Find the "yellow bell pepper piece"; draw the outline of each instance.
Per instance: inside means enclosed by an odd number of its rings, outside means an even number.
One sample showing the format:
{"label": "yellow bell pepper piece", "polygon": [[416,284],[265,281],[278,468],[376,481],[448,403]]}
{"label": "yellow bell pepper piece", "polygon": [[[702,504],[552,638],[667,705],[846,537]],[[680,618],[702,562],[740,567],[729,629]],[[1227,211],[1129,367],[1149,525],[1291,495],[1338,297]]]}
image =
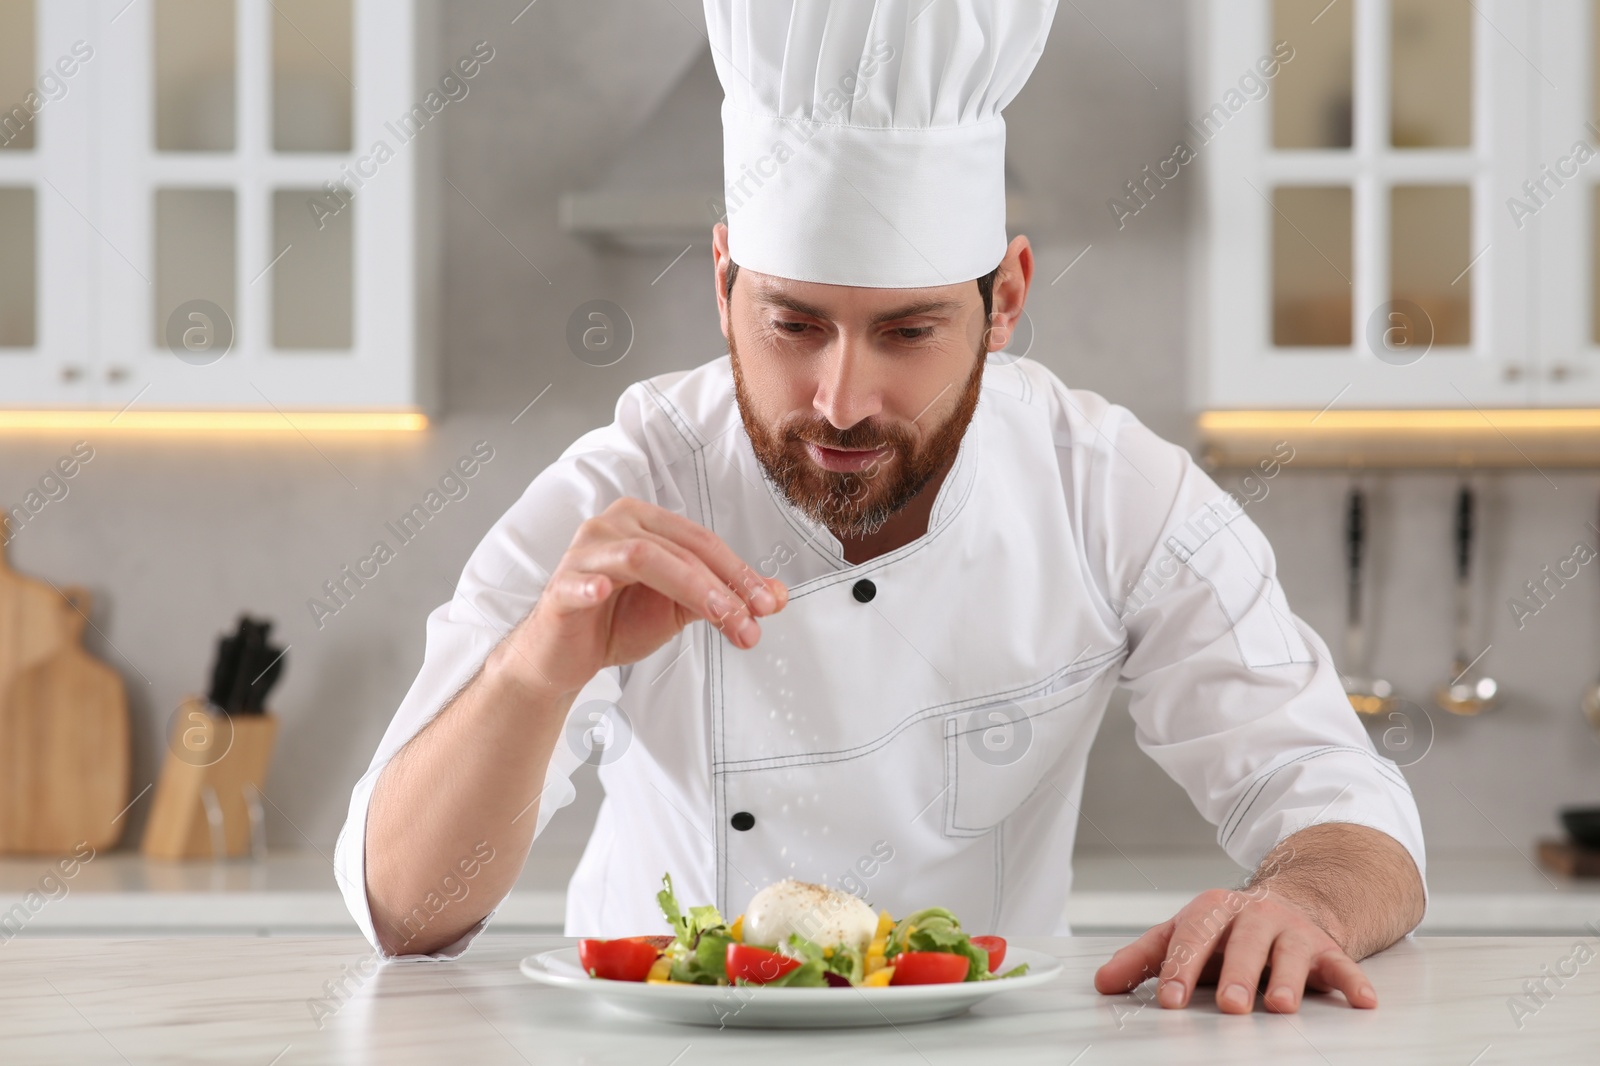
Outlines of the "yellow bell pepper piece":
{"label": "yellow bell pepper piece", "polygon": [[881,952],[877,954],[869,954],[865,960],[864,971],[868,976],[882,969],[887,965],[886,961]]}
{"label": "yellow bell pepper piece", "polygon": [[886,967],[869,974],[862,982],[863,987],[887,987],[891,983],[894,967]]}
{"label": "yellow bell pepper piece", "polygon": [[742,928],[743,916],[742,914],[735,919],[729,930],[729,934],[734,941],[742,943]]}
{"label": "yellow bell pepper piece", "polygon": [[665,955],[661,955],[652,965],[647,974],[647,981],[658,982],[666,982],[671,968],[671,959]]}
{"label": "yellow bell pepper piece", "polygon": [[874,939],[886,939],[896,923],[887,910],[879,912],[878,923],[874,935]]}
{"label": "yellow bell pepper piece", "polygon": [[822,950],[823,957],[830,959],[834,956],[835,950],[833,947],[824,947]]}

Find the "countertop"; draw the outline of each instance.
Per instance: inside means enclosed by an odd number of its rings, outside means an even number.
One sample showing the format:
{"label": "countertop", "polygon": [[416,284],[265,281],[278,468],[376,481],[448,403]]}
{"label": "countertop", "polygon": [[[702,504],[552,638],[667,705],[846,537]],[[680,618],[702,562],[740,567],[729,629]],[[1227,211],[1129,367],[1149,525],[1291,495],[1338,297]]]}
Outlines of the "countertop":
{"label": "countertop", "polygon": [[[5,1003],[0,1059],[11,1066],[36,1063],[111,1064],[198,1062],[283,1066],[432,1063],[518,1064],[557,1063],[682,1066],[716,1062],[851,1062],[971,1065],[974,1061],[1045,1062],[1086,1066],[1121,1063],[1437,1063],[1451,1066],[1593,1062],[1600,1005],[1600,940],[1585,938],[1587,964],[1569,963],[1579,943],[1575,938],[1422,938],[1404,941],[1366,963],[1381,1002],[1376,1011],[1352,1011],[1339,996],[1312,996],[1297,1015],[1221,1016],[1206,995],[1182,1012],[1147,1005],[1150,985],[1127,996],[1101,997],[1092,990],[1091,973],[1120,941],[1114,938],[1017,938],[1016,944],[1062,957],[1065,971],[1051,984],[996,997],[955,1019],[900,1027],[826,1031],[752,1031],[648,1022],[613,1013],[572,991],[536,986],[517,971],[523,955],[572,943],[558,938],[505,935],[481,940],[458,962],[370,966],[368,946],[356,938],[17,939],[0,948],[0,1003]],[[1546,969],[1577,971],[1533,1008],[1522,985]]]}
{"label": "countertop", "polygon": [[[42,903],[18,929],[0,929],[0,941],[7,935],[286,934],[342,934],[356,931],[336,888],[329,859],[310,850],[274,853],[265,861],[169,863],[146,860],[134,852],[97,855],[64,884],[66,895]],[[1588,922],[1600,922],[1600,880],[1569,880],[1545,872],[1518,851],[1508,846],[1488,852],[1440,852],[1429,859],[1430,907],[1419,932],[1428,935],[1487,934],[1578,935]],[[1240,884],[1244,873],[1220,850],[1191,853],[1079,853],[1075,860],[1075,882],[1065,912],[1076,934],[1131,934],[1163,921],[1201,890]],[[562,933],[567,869],[534,855],[510,896],[502,904],[488,933]],[[0,912],[40,888],[41,877],[53,867],[50,859],[0,859]]]}

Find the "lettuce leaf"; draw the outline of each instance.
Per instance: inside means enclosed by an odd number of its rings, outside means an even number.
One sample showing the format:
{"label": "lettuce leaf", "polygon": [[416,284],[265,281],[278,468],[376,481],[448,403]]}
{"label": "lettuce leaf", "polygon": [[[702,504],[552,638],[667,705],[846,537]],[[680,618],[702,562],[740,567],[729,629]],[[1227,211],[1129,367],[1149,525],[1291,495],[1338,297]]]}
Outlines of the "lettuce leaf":
{"label": "lettuce leaf", "polygon": [[687,916],[683,915],[673,892],[670,874],[664,874],[663,879],[664,888],[657,894],[657,900],[678,941],[685,949],[693,951],[701,934],[715,930],[722,930],[727,927],[715,906],[701,906],[691,907]]}
{"label": "lettuce leaf", "polygon": [[781,953],[803,960],[800,966],[778,978],[766,983],[766,987],[826,987],[827,983],[823,974],[827,968],[821,947],[792,932],[786,942],[788,950]]}
{"label": "lettuce leaf", "polygon": [[692,952],[677,954],[674,958],[668,977],[672,980],[697,984],[724,985],[728,983],[726,971],[726,957],[728,945],[733,942],[729,936],[706,930],[699,935],[698,942]]}
{"label": "lettuce leaf", "polygon": [[835,947],[831,956],[824,959],[824,965],[826,969],[849,980],[852,985],[858,985],[865,976],[865,961],[861,952],[850,945],[840,944]]}
{"label": "lettuce leaf", "polygon": [[951,953],[965,957],[969,963],[966,981],[990,979],[988,953],[973,944],[952,912],[944,908],[933,907],[912,913],[901,920],[890,934],[885,953],[887,961],[902,951]]}
{"label": "lettuce leaf", "polygon": [[663,874],[664,888],[657,894],[657,900],[675,936],[675,943],[668,948],[667,954],[671,960],[669,979],[697,984],[726,984],[726,949],[732,939],[720,914],[715,906],[690,907],[688,915],[684,915],[673,891],[670,874]]}
{"label": "lettuce leaf", "polygon": [[688,927],[687,920],[683,918],[673,892],[670,873],[663,875],[664,888],[657,893],[657,900],[679,943],[687,944],[686,938]]}

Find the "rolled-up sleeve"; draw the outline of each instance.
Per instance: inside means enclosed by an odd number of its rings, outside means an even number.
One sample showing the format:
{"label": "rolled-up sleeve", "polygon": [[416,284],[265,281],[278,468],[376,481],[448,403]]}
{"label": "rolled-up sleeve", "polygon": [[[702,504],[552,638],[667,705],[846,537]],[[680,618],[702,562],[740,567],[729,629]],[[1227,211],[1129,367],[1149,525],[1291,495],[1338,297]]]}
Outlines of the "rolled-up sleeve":
{"label": "rolled-up sleeve", "polygon": [[[336,844],[334,867],[340,891],[361,932],[385,959],[450,959],[459,956],[494,916],[493,910],[453,944],[429,955],[385,955],[377,936],[365,884],[366,821],[373,790],[387,763],[472,680],[497,643],[529,613],[582,522],[626,495],[663,503],[643,444],[649,403],[637,385],[620,397],[614,423],[581,436],[556,462],[536,476],[517,502],[502,516],[470,556],[452,599],[431,612],[427,620],[424,658],[417,676],[391,721],[366,772],[353,788],[347,818]],[[556,812],[577,797],[570,779],[583,760],[568,744],[557,744],[545,776],[533,832],[536,840]],[[612,667],[597,674],[572,702],[574,711],[594,699],[614,701],[620,697],[622,671]],[[462,861],[473,859],[473,841],[464,841]]]}
{"label": "rolled-up sleeve", "polygon": [[1316,823],[1355,823],[1381,831],[1405,847],[1425,881],[1424,843],[1418,811],[1407,782],[1394,762],[1379,755],[1348,699],[1325,641],[1291,612],[1276,574],[1273,550],[1238,498],[1220,489],[1182,449],[1158,438],[1122,408],[1107,407],[1098,418],[1099,459],[1083,479],[1106,520],[1093,546],[1103,564],[1108,596],[1127,634],[1129,652],[1122,668],[1138,743],[1186,792],[1198,811],[1217,828],[1217,841],[1240,866],[1254,869],[1282,838]]}
{"label": "rolled-up sleeve", "polygon": [[[476,606],[459,596],[431,612],[427,625],[427,649],[422,669],[385,734],[368,769],[352,791],[348,815],[336,845],[334,863],[339,891],[362,933],[382,957],[399,960],[456,959],[495,916],[493,910],[450,945],[428,955],[385,953],[377,936],[366,889],[365,868],[365,826],[372,793],[379,777],[392,758],[473,676],[506,630],[461,618],[462,614],[474,614]],[[536,815],[534,839],[542,833],[557,811],[577,798],[570,778],[582,761],[564,744],[557,744],[546,773]],[[601,672],[574,700],[574,709],[593,699],[615,700],[620,693],[616,669]],[[474,858],[470,841],[463,844],[463,861]]]}

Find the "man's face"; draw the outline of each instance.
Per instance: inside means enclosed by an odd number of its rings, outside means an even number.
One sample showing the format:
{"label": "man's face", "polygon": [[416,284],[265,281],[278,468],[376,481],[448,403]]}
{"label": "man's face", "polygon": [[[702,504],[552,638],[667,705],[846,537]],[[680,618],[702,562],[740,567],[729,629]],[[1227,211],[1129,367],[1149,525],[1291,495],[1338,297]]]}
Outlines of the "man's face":
{"label": "man's face", "polygon": [[793,505],[843,538],[874,534],[954,458],[977,405],[987,350],[982,299],[974,282],[919,289],[874,289],[792,281],[740,269],[726,320],[739,411],[755,452],[768,475]]}

